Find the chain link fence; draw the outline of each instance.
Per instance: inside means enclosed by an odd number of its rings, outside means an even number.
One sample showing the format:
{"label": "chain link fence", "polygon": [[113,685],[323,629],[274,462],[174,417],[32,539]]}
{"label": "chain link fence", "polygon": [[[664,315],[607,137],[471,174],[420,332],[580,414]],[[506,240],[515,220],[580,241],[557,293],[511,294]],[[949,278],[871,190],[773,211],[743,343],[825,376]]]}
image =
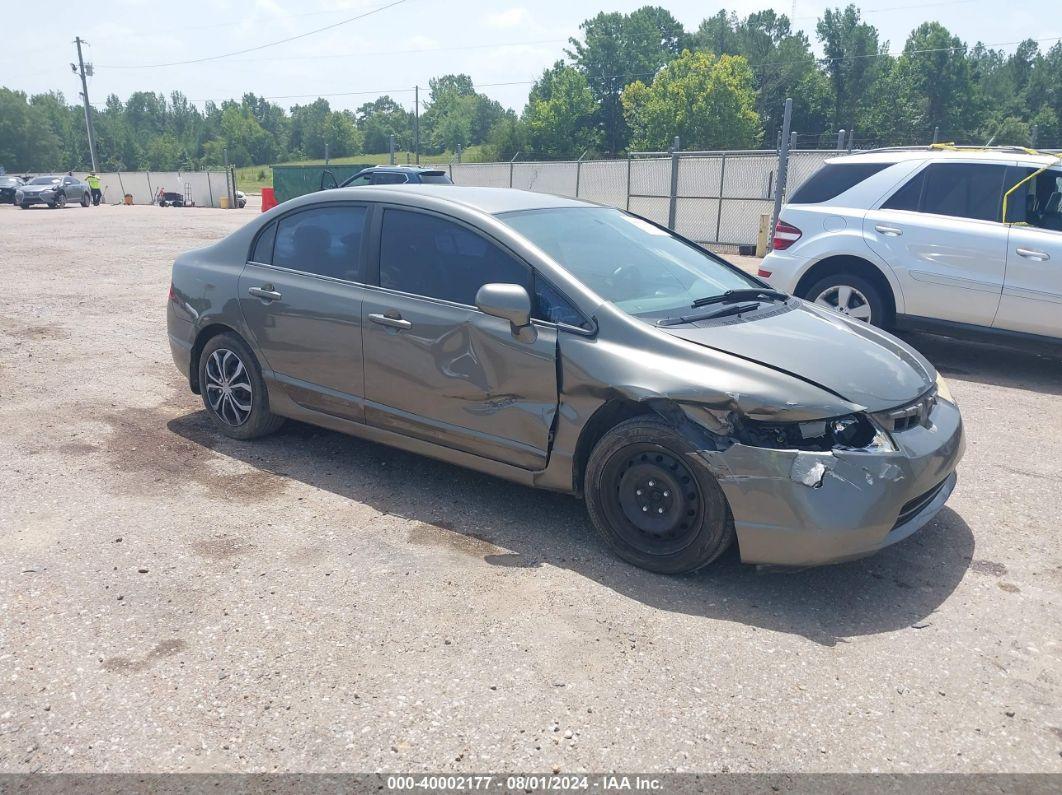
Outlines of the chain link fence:
{"label": "chain link fence", "polygon": [[[737,151],[632,153],[626,160],[600,160],[482,163],[452,163],[447,167],[455,184],[485,187],[510,187],[583,199],[622,208],[674,229],[680,234],[699,243],[725,249],[741,249],[756,245],[762,215],[771,213],[778,184],[779,152],[768,150]],[[843,153],[831,150],[790,150],[786,193],[794,191],[829,158]]]}

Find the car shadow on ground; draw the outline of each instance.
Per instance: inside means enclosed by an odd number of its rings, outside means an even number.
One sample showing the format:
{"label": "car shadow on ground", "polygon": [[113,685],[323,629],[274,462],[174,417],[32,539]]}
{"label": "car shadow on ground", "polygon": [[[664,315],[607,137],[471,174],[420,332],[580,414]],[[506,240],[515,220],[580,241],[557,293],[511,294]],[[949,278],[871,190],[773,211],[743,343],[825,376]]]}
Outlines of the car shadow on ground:
{"label": "car shadow on ground", "polygon": [[595,534],[580,501],[573,497],[536,490],[370,442],[299,423],[288,422],[276,435],[252,442],[238,442],[219,435],[202,409],[169,421],[170,431],[219,455],[233,457],[261,471],[295,480],[413,521],[408,540],[410,544],[438,546],[441,551],[474,555],[488,565],[528,568],[550,565],[569,569],[627,597],[654,608],[799,635],[828,646],[852,637],[923,627],[933,621],[931,614],[957,587],[973,558],[974,538],[966,522],[949,508],[910,539],[861,561],[804,570],[763,569],[741,563],[735,547],[705,571],[685,576],[658,576],[617,560]]}
{"label": "car shadow on ground", "polygon": [[1057,346],[1053,351],[1048,346],[1030,345],[1010,347],[989,342],[951,338],[923,332],[900,332],[898,336],[918,350],[937,367],[944,376],[996,386],[1034,391],[1043,394],[1062,395],[1062,354]]}

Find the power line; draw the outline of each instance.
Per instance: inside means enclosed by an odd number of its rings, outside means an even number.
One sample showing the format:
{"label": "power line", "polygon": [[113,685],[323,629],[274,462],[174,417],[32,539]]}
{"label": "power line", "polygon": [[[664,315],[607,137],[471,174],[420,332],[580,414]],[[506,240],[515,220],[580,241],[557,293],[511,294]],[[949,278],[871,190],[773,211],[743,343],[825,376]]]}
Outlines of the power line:
{"label": "power line", "polygon": [[[316,55],[271,57],[240,59],[232,59],[230,63],[276,62],[284,61],[317,60],[339,59],[354,57],[401,55],[422,53],[447,52],[527,46],[542,44],[553,44],[567,41],[567,39],[541,39],[526,41],[478,44],[472,45],[389,50],[378,50]],[[96,69],[126,68],[130,67],[97,66]]]}
{"label": "power line", "polygon": [[166,63],[126,65],[108,65],[101,68],[116,69],[146,69],[195,64],[218,60],[257,51],[304,38],[342,26],[378,13],[409,1],[407,0],[395,0],[390,3],[320,28],[275,41],[236,51],[217,55]]}

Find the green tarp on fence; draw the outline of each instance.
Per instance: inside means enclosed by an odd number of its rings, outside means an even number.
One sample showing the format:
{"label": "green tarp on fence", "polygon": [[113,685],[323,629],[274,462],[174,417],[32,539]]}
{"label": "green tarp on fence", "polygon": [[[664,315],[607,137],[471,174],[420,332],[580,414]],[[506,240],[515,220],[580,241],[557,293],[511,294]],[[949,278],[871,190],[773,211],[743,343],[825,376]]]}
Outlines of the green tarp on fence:
{"label": "green tarp on fence", "polygon": [[[273,177],[273,185],[277,201],[282,202],[298,196],[319,191],[323,172],[330,171],[335,175],[337,183],[341,183],[361,170],[372,166],[371,162],[362,164],[324,165],[276,165],[272,167]],[[331,180],[326,178],[327,185],[331,186]]]}

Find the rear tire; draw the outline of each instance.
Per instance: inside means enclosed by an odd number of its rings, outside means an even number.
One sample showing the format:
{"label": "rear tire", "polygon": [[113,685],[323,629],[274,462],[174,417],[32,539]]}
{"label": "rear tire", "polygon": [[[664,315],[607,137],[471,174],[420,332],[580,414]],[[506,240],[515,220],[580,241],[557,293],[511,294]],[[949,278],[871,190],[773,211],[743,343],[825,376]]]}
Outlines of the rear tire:
{"label": "rear tire", "polygon": [[596,530],[621,558],[644,569],[663,574],[691,573],[713,562],[728,548],[735,536],[733,521],[725,495],[713,475],[697,456],[696,447],[663,420],[653,417],[635,417],[612,428],[594,447],[587,464],[584,486],[588,514]]}
{"label": "rear tire", "polygon": [[859,320],[883,328],[889,325],[889,320],[886,301],[879,287],[864,277],[842,272],[823,278],[811,286],[803,297],[811,302],[855,320]]}
{"label": "rear tire", "polygon": [[284,418],[269,411],[267,391],[256,358],[244,341],[232,333],[224,333],[210,339],[204,346],[199,358],[198,368],[200,391],[206,410],[218,431],[232,438],[246,440],[272,434],[284,424]]}
{"label": "rear tire", "polygon": [[81,198],[80,203],[81,207],[86,208],[90,206],[89,194],[83,192]]}

